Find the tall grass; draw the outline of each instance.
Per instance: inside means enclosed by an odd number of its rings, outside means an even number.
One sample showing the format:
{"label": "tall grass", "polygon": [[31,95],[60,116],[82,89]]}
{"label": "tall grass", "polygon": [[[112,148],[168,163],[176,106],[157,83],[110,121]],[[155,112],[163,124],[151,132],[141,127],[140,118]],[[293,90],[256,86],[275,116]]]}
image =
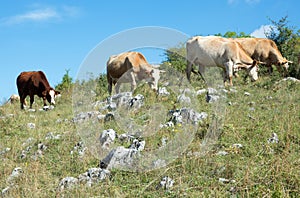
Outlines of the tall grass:
{"label": "tall grass", "polygon": [[[134,197],[225,197],[233,196],[242,197],[297,197],[300,193],[300,168],[299,154],[300,138],[299,134],[300,128],[300,84],[287,81],[275,84],[280,80],[275,76],[261,78],[255,83],[244,82],[242,78],[233,80],[237,92],[229,91],[225,103],[225,112],[221,134],[211,150],[203,156],[193,155],[198,151],[211,123],[210,119],[200,124],[193,140],[186,151],[166,167],[148,172],[130,172],[118,170],[113,170],[110,178],[91,187],[81,184],[73,188],[62,191],[57,191],[57,187],[61,179],[67,176],[77,177],[81,173],[92,167],[97,167],[100,161],[89,150],[82,156],[70,153],[76,143],[82,140],[73,122],[72,95],[63,94],[52,111],[38,111],[42,106],[41,100],[36,98],[34,106],[36,112],[21,111],[18,104],[8,104],[0,107],[0,152],[8,146],[12,150],[0,155],[0,190],[9,186],[8,178],[14,168],[20,166],[23,170],[23,175],[16,180],[6,196],[11,197]],[[175,180],[173,188],[168,191],[156,187],[165,174]],[[200,111],[212,112],[211,104],[206,103],[204,95],[197,97]],[[47,148],[40,157],[33,159],[39,143],[45,144]],[[148,145],[157,146],[161,133],[148,138]],[[192,80],[194,89],[199,89],[205,87],[195,76]],[[267,143],[273,132],[279,137],[279,143]],[[48,132],[61,135],[60,139],[45,139]],[[24,160],[20,158],[22,150],[25,150],[28,146],[32,146]],[[35,123],[35,129],[28,128],[27,123]],[[218,151],[227,151],[227,155],[218,155]],[[218,178],[226,178],[229,182],[221,182]],[[149,95],[150,100],[158,100],[157,98]],[[243,146],[239,148],[232,145],[237,143]],[[251,95],[244,95],[247,91]],[[171,108],[175,104],[169,104]],[[29,138],[33,138],[30,143]]]}

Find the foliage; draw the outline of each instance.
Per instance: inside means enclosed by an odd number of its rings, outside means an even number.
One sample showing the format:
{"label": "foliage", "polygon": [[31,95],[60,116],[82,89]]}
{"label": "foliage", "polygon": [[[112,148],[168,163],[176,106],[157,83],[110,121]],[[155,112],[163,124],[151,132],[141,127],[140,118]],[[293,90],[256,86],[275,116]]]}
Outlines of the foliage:
{"label": "foliage", "polygon": [[109,96],[108,91],[108,86],[107,86],[108,84],[106,74],[100,74],[96,79],[96,91],[97,97]]}
{"label": "foliage", "polygon": [[166,60],[163,63],[167,64],[172,65],[173,68],[180,72],[185,72],[186,64],[186,49],[184,44],[179,44],[178,46],[171,48],[165,51]]}
{"label": "foliage", "polygon": [[289,71],[289,75],[293,77],[300,78],[300,67],[299,63],[300,55],[300,30],[296,31],[296,27],[289,27],[288,24],[288,16],[284,16],[286,17],[282,17],[279,21],[277,21],[270,19],[271,22],[273,26],[271,26],[271,30],[266,36],[270,39],[274,40],[283,56],[287,58],[288,60],[293,61],[293,63],[290,67]]}
{"label": "foliage", "polygon": [[232,31],[228,31],[223,35],[220,33],[214,35],[217,36],[221,36],[227,38],[239,38],[248,37],[252,37],[244,32],[237,33]]}
{"label": "foliage", "polygon": [[72,81],[73,81],[72,77],[70,77],[69,73],[70,69],[65,70],[66,72],[63,77],[61,83],[60,83],[54,88],[57,90],[63,91],[67,91],[69,92],[72,87]]}

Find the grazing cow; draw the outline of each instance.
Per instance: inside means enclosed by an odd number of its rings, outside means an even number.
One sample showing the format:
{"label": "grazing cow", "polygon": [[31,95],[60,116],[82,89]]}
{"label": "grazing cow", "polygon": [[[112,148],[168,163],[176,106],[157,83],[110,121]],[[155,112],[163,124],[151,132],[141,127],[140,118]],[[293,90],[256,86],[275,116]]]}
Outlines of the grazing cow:
{"label": "grazing cow", "polygon": [[289,67],[288,63],[292,63],[292,62],[283,57],[274,41],[266,38],[236,38],[235,40],[241,44],[244,49],[251,57],[253,59],[264,62],[269,69],[269,73],[273,72],[272,71],[272,65],[276,66],[279,72],[282,71],[282,67],[284,73],[287,74],[288,68]]}
{"label": "grazing cow", "polygon": [[21,109],[24,109],[25,99],[29,94],[30,98],[30,108],[32,108],[32,105],[34,101],[34,95],[36,95],[43,98],[44,106],[46,106],[46,98],[49,103],[54,105],[55,103],[55,97],[60,94],[60,92],[53,89],[49,84],[47,79],[45,75],[42,71],[30,71],[28,72],[21,72],[17,78],[16,82],[17,84],[18,92],[20,97]]}
{"label": "grazing cow", "polygon": [[232,77],[235,71],[242,69],[246,69],[248,72],[248,74],[254,81],[258,79],[257,66],[258,62],[252,59],[243,49],[239,43],[231,39],[226,39],[221,37],[213,36],[208,36],[204,37],[200,36],[196,36],[188,40],[186,44],[187,56],[187,67],[186,71],[188,80],[190,81],[190,76],[192,69],[192,64],[198,65],[199,69],[199,74],[203,73],[206,66],[216,66],[220,67],[224,69],[224,83],[226,83],[227,77],[231,86],[233,85],[232,81]]}
{"label": "grazing cow", "polygon": [[115,86],[116,93],[119,93],[120,83],[131,83],[131,91],[135,90],[137,83],[137,81],[146,80],[152,89],[157,90],[158,88],[158,81],[160,78],[160,72],[164,72],[150,65],[142,54],[138,52],[125,52],[118,55],[112,55],[107,62],[107,69],[108,91],[110,95],[112,91],[112,84],[116,85]]}

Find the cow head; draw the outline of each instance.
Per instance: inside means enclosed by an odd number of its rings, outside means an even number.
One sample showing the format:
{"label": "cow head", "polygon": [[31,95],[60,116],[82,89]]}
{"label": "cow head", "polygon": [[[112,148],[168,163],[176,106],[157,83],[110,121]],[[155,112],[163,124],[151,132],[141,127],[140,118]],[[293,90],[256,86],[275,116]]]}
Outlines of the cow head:
{"label": "cow head", "polygon": [[160,70],[155,68],[152,68],[151,70],[147,72],[148,78],[146,80],[151,88],[152,89],[156,91],[158,90],[158,82],[160,78]]}
{"label": "cow head", "polygon": [[281,70],[282,67],[283,69],[285,74],[287,74],[288,73],[289,63],[291,64],[294,62],[290,61],[289,61],[285,58],[284,57],[282,61],[278,61],[277,65],[280,67],[277,67],[280,72]]}
{"label": "cow head", "polygon": [[150,86],[150,88],[156,91],[158,90],[158,82],[160,78],[160,73],[164,72],[163,70],[159,70],[158,67],[159,66],[151,65],[142,65],[141,68],[144,72],[145,70],[144,74],[146,75],[144,78],[147,83],[148,81],[148,85]]}
{"label": "cow head", "polygon": [[43,92],[43,93],[45,96],[47,100],[51,105],[55,105],[55,98],[59,96],[60,96],[60,92],[55,90],[52,88],[51,88],[48,90]]}
{"label": "cow head", "polygon": [[254,60],[251,67],[248,68],[248,73],[251,78],[252,81],[256,81],[258,78],[258,61]]}

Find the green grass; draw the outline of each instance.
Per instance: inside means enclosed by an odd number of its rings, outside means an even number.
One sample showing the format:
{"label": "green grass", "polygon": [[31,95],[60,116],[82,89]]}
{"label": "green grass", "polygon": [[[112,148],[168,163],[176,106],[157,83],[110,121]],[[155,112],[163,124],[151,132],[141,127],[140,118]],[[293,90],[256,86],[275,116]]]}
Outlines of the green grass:
{"label": "green grass", "polygon": [[[73,188],[59,192],[56,189],[61,179],[68,176],[76,177],[90,168],[98,166],[99,160],[89,151],[83,157],[69,154],[76,143],[81,141],[81,136],[76,132],[76,127],[72,121],[73,116],[72,107],[72,96],[62,94],[54,110],[45,112],[37,110],[43,105],[38,97],[33,107],[38,111],[34,112],[21,111],[18,104],[0,106],[0,116],[6,116],[13,113],[13,116],[0,119],[0,151],[7,147],[11,148],[10,151],[0,156],[0,189],[4,189],[8,184],[7,179],[15,167],[21,167],[25,173],[15,182],[15,187],[11,189],[7,197],[53,197],[57,196],[74,197],[229,197],[233,195],[237,197],[297,197],[300,193],[300,162],[299,158],[300,138],[300,85],[289,82],[275,83],[280,79],[275,76],[261,78],[255,83],[245,83],[242,78],[233,80],[237,93],[228,92],[226,102],[226,111],[221,135],[210,151],[204,156],[197,157],[188,153],[200,151],[200,146],[208,130],[211,118],[199,125],[193,141],[182,155],[171,163],[167,167],[151,171],[138,173],[118,170],[112,170],[110,178],[91,187],[81,184]],[[141,88],[138,92],[146,96],[148,101],[143,108],[150,108],[148,102],[158,101],[165,104],[168,108],[181,108],[180,104],[176,103],[174,94],[170,98],[171,102],[165,98],[159,98]],[[146,139],[146,149],[156,148],[162,136],[173,137],[175,133],[180,133],[180,126],[177,132],[165,129]],[[167,175],[176,181],[171,191],[156,188],[162,177]],[[194,98],[198,101],[197,111],[207,111],[211,116],[212,105],[205,102],[205,95]],[[48,147],[41,158],[34,160],[30,157],[37,149],[37,145],[40,141]],[[29,137],[34,138],[30,144],[32,148],[25,159],[20,159],[21,152],[29,145],[22,145]],[[273,132],[279,136],[279,143],[268,144],[267,140]],[[46,140],[45,136],[49,132],[62,135],[59,140]],[[194,76],[192,86],[198,89],[205,87]],[[140,115],[131,113],[137,117],[137,123],[143,123],[147,118],[142,119]],[[236,182],[223,183],[219,182],[219,178],[225,178]],[[229,155],[221,156],[215,155],[219,151],[227,151]],[[26,124],[31,122],[36,124],[35,129],[29,129]],[[231,146],[236,143],[242,144],[243,148],[235,148]],[[113,122],[105,127],[115,127]],[[243,92],[249,92],[251,96],[246,96]]]}

